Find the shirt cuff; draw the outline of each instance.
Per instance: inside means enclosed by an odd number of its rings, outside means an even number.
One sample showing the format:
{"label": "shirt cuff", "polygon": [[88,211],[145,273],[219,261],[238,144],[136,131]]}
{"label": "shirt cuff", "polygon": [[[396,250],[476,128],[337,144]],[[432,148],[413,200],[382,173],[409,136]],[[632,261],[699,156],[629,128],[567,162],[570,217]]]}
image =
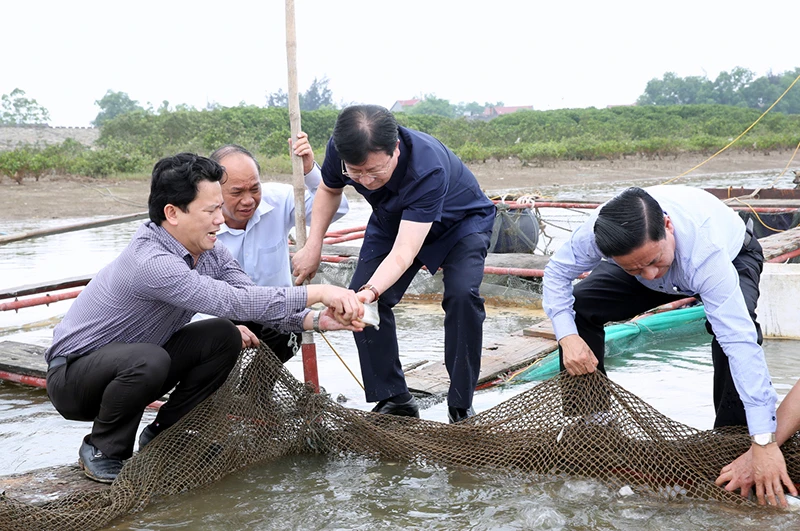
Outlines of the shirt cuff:
{"label": "shirt cuff", "polygon": [[776,414],[776,409],[774,405],[772,406],[753,406],[745,409],[749,432],[751,435],[776,432],[777,427]]}
{"label": "shirt cuff", "polygon": [[574,319],[570,314],[566,312],[553,317],[551,320],[556,338],[559,342],[564,337],[569,335],[578,334],[577,328]]}
{"label": "shirt cuff", "polygon": [[304,175],[304,182],[306,187],[311,191],[316,191],[320,184],[322,180],[322,176],[321,171],[319,165],[315,162],[310,172]]}
{"label": "shirt cuff", "polygon": [[287,326],[287,331],[303,331],[303,321],[305,317],[310,310],[306,309],[308,299],[307,294],[307,288],[304,286],[298,286],[297,289],[291,289],[287,290],[287,311],[290,315],[286,322]]}

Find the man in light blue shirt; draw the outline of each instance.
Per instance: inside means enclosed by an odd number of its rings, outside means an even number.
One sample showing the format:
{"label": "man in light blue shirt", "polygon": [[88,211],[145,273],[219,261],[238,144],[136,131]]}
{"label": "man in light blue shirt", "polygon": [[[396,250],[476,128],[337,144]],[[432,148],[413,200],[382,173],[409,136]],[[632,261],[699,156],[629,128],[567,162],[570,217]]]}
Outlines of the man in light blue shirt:
{"label": "man in light blue shirt", "polygon": [[[609,322],[625,320],[656,306],[688,296],[699,296],[703,301],[708,321],[707,328],[713,337],[715,427],[747,425],[752,438],[758,499],[764,503],[764,493],[774,504],[776,495],[784,503],[781,481],[788,486],[790,482],[781,451],[774,441],[777,395],[771,383],[761,343],[761,333],[755,314],[763,256],[760,246],[736,213],[710,194],[700,189],[682,186],[655,186],[645,189],[629,188],[597,210],[552,257],[545,270],[543,289],[545,310],[551,320],[560,346],[561,368],[572,375],[591,373],[598,369],[604,373],[604,325]],[[564,408],[568,414],[586,412],[574,411],[575,402],[566,399]],[[581,273],[592,270],[591,274],[573,288],[572,283]]]}
{"label": "man in light blue shirt", "polygon": [[[261,286],[288,287],[293,285],[291,274],[288,238],[289,232],[295,225],[295,207],[294,190],[292,185],[272,182],[260,183],[260,167],[254,156],[246,149],[237,145],[226,145],[216,150],[210,157],[225,168],[226,178],[221,182],[224,203],[222,210],[225,221],[217,235],[217,239],[224,244],[255,284]],[[306,184],[305,198],[306,220],[310,224],[313,199],[321,181],[321,174],[306,134],[301,132],[293,146],[295,155],[302,157]],[[299,334],[284,333],[253,323],[243,323],[271,348],[281,361],[285,362],[295,354],[301,343]],[[348,200],[343,196],[334,219],[339,219],[349,211]]]}

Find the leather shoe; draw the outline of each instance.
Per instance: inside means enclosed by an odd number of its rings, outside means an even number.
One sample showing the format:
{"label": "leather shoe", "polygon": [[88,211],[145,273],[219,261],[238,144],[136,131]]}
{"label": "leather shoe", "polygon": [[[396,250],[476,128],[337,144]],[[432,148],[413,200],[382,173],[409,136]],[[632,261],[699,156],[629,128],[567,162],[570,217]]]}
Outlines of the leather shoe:
{"label": "leather shoe", "polygon": [[152,441],[157,435],[157,434],[153,432],[148,424],[142,431],[139,437],[138,441],[139,447],[139,451],[142,451],[144,447]]}
{"label": "leather shoe", "polygon": [[450,424],[455,424],[475,415],[475,412],[472,406],[467,409],[458,408],[450,406],[448,406],[448,419]]}
{"label": "leather shoe", "polygon": [[411,398],[404,402],[396,402],[392,398],[380,401],[372,410],[372,412],[402,416],[406,416],[419,418],[419,407],[414,397],[412,395]]}
{"label": "leather shoe", "polygon": [[117,477],[123,466],[123,461],[120,459],[112,458],[105,455],[99,449],[87,442],[88,436],[86,436],[79,450],[79,464],[87,477],[95,481],[103,483],[112,483]]}

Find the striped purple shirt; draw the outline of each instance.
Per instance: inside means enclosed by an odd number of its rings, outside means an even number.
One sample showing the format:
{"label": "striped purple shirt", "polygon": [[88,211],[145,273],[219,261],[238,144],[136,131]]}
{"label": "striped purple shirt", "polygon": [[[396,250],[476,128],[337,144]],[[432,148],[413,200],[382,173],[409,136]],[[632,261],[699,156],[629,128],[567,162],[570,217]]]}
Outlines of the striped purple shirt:
{"label": "striped purple shirt", "polygon": [[306,314],[307,292],[306,287],[260,287],[252,282],[224,245],[218,244],[211,250],[202,253],[193,267],[193,257],[172,235],[159,225],[148,220],[139,228],[128,247],[114,260],[98,273],[73,303],[62,322],[55,327],[52,346],[44,354],[48,362],[58,356],[87,354],[113,342],[163,344],[197,312],[243,321],[253,321],[286,331],[300,331]]}

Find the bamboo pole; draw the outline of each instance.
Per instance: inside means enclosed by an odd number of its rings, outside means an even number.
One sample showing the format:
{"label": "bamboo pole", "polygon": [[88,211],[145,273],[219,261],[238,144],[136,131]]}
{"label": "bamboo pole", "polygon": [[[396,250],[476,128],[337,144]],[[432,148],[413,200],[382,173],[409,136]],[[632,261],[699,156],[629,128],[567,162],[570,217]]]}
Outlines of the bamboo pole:
{"label": "bamboo pole", "polygon": [[[288,104],[292,142],[296,141],[301,129],[301,120],[297,82],[297,74],[295,16],[294,0],[286,0],[285,4],[286,18],[286,41],[288,76]],[[305,185],[302,161],[300,157],[294,155],[293,150],[291,154],[295,205],[295,222],[297,249],[302,249],[306,243],[305,192]],[[315,392],[319,392],[319,380],[315,346],[312,332],[302,332],[302,356],[305,381],[311,384]]]}
{"label": "bamboo pole", "polygon": [[120,216],[94,221],[52,228],[47,229],[43,229],[22,233],[0,236],[0,245],[25,240],[46,236],[93,228],[101,227],[144,219],[148,217],[148,212],[142,212]]}

